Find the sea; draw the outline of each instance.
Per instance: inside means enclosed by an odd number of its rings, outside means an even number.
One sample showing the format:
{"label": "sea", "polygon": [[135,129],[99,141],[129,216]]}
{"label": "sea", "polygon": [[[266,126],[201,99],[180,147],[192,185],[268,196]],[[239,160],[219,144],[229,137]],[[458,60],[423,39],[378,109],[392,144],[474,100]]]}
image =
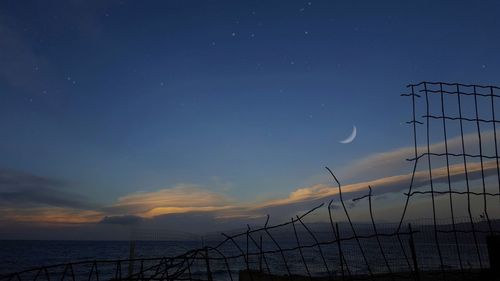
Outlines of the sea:
{"label": "sea", "polygon": [[[33,268],[71,262],[99,260],[111,260],[128,259],[130,255],[131,241],[27,241],[5,240],[0,242],[0,276]],[[305,275],[307,271],[314,275],[325,275],[325,260],[330,271],[336,275],[341,275],[341,265],[338,258],[338,249],[335,244],[322,246],[322,251],[317,247],[305,247],[300,250],[296,248],[296,240],[280,244],[284,248],[296,249],[292,251],[283,253],[276,251],[272,254],[267,254],[265,260],[256,256],[250,260],[252,268],[271,271],[278,274],[287,274],[287,267],[294,274]],[[392,271],[408,271],[408,263],[395,240],[382,241],[385,254],[384,260],[377,242],[372,239],[368,241],[362,241],[364,252],[360,252],[358,244],[354,241],[346,241],[341,245],[349,271],[353,274],[361,274],[367,271],[365,258],[374,272],[387,272],[385,260],[390,264]],[[211,243],[200,241],[135,241],[133,258],[172,257],[180,255],[191,249],[197,249]],[[231,280],[231,275],[236,281],[239,270],[246,268],[245,259],[242,257],[230,260],[228,265],[221,260],[212,262],[211,268],[213,280]],[[438,269],[440,265],[435,244],[421,241],[417,244],[417,251],[418,261],[423,268],[430,269]],[[464,267],[471,268],[479,266],[475,254],[475,246],[469,243],[461,245],[462,262]],[[440,243],[442,254],[448,268],[458,268],[459,264],[453,243]],[[194,274],[201,276],[206,275],[206,264],[202,262],[192,268]],[[229,256],[236,256],[245,250],[232,247],[229,242],[227,249],[221,249]],[[487,260],[485,243],[480,245],[483,264]],[[269,240],[262,248],[277,249]],[[81,273],[87,280],[89,268]],[[108,277],[112,277],[112,269],[110,264]],[[306,260],[307,267],[303,267]]]}

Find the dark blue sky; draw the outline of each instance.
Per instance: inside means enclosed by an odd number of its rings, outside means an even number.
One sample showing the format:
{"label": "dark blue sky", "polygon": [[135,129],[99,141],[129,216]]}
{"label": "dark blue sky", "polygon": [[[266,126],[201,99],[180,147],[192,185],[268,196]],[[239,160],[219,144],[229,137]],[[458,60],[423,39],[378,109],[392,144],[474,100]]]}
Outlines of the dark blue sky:
{"label": "dark blue sky", "polygon": [[[410,129],[403,123],[411,116],[409,100],[399,97],[408,83],[424,80],[500,84],[500,4],[496,1],[278,1],[185,1],[178,1],[13,1],[1,1],[0,10],[0,168],[61,180],[74,192],[100,204],[111,204],[119,197],[139,191],[155,191],[181,184],[195,184],[241,201],[281,197],[302,186],[311,185],[326,164],[337,169],[369,155],[411,145]],[[353,124],[358,128],[358,137],[350,144],[338,143],[350,134]]]}

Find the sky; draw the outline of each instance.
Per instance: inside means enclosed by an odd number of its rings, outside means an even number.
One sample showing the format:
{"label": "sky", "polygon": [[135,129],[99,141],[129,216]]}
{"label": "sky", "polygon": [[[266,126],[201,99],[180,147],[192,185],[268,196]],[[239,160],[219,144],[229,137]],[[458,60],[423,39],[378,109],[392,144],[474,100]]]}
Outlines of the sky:
{"label": "sky", "polygon": [[[49,239],[66,226],[97,229],[109,221],[119,224],[161,218],[166,228],[176,218],[190,232],[198,222],[193,216],[207,216],[226,227],[240,226],[244,219],[257,219],[270,212],[285,217],[327,200],[337,192],[324,166],[329,166],[352,191],[366,192],[366,182],[391,182],[399,191],[407,187],[412,165],[403,160],[413,155],[412,130],[405,122],[411,118],[411,101],[399,95],[408,91],[405,85],[425,80],[500,85],[500,55],[500,4],[496,1],[420,1],[411,3],[399,1],[144,1],[7,1],[0,3],[0,223],[13,226],[1,233],[0,237],[27,236],[37,224]],[[339,143],[351,134],[354,125],[358,135],[350,144]],[[388,199],[387,215],[400,207],[396,201]],[[388,177],[406,175],[397,184]],[[109,230],[95,230],[95,237],[101,237]],[[379,194],[391,194],[394,189],[381,189]]]}

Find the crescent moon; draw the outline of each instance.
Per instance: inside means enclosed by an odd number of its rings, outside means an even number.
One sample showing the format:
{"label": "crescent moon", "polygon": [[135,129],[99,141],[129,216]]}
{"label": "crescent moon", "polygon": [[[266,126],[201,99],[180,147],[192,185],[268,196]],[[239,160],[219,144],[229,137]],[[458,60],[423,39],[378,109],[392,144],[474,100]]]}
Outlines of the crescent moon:
{"label": "crescent moon", "polygon": [[357,133],[357,129],[355,125],[353,125],[353,128],[351,133],[350,136],[345,139],[341,141],[340,142],[340,143],[345,144],[351,143],[356,137]]}

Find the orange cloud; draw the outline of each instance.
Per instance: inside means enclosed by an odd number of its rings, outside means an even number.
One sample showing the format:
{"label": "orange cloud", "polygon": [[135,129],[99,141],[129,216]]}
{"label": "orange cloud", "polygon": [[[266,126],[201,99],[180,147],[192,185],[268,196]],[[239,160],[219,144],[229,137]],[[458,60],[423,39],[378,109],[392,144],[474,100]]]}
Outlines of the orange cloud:
{"label": "orange cloud", "polygon": [[[292,213],[315,201],[326,201],[339,193],[337,185],[323,184],[316,184],[300,188],[290,193],[287,197],[256,202],[238,202],[223,194],[206,190],[196,185],[180,184],[172,188],[167,188],[152,192],[138,192],[121,197],[111,206],[100,208],[88,204],[78,203],[79,208],[74,207],[74,201],[65,200],[66,193],[57,193],[61,198],[44,197],[37,194],[30,196],[30,202],[42,202],[37,205],[26,208],[17,208],[13,205],[0,207],[0,217],[17,221],[26,222],[30,221],[48,223],[85,223],[98,222],[105,216],[115,216],[130,215],[148,218],[169,214],[181,214],[197,212],[211,213],[217,218],[254,218],[262,215],[269,211],[288,210]],[[352,197],[352,193],[360,192],[365,193],[368,185],[372,186],[376,194],[407,191],[412,177],[411,173],[394,175],[405,157],[411,156],[414,148],[403,148],[384,153],[374,154],[353,163],[349,168],[355,173],[365,174],[370,168],[389,175],[370,180],[366,180],[351,184],[343,185],[342,190],[346,195]],[[483,172],[485,176],[496,175],[496,161],[483,162],[483,170],[478,162],[468,162],[468,175],[470,180],[480,179]],[[462,163],[450,165],[449,177],[452,182],[464,181],[464,167]],[[429,184],[429,173],[424,166],[414,174],[414,187],[417,188]],[[447,183],[448,172],[445,166],[432,169],[433,181],[437,184]],[[460,138],[451,138],[448,143],[451,151],[462,145]],[[465,136],[465,141],[468,146],[474,146],[476,136],[472,134]],[[444,147],[443,143],[431,144],[431,151],[441,152]],[[485,141],[491,141],[493,134],[488,132],[483,135]],[[25,198],[25,194],[17,196]]]}
{"label": "orange cloud", "polygon": [[[413,163],[408,162],[406,158],[413,158],[415,153],[414,147],[404,147],[395,150],[372,154],[361,159],[355,161],[338,171],[340,178],[347,179],[362,177],[383,177],[393,175],[396,173],[401,173],[403,169],[411,169]],[[494,131],[486,131],[481,134],[482,148],[484,154],[488,154],[494,156]],[[464,134],[464,144],[466,152],[470,154],[478,153],[479,141],[477,133]],[[456,136],[447,140],[448,152],[458,154],[462,153],[462,140],[460,136]],[[433,153],[445,153],[445,142],[437,142],[429,146],[429,150]],[[417,154],[426,153],[428,148],[425,144],[424,146],[417,146]],[[497,138],[500,138],[500,132],[497,132]],[[463,159],[452,158],[451,161]]]}
{"label": "orange cloud", "polygon": [[1,209],[0,214],[4,217],[14,221],[23,222],[31,222],[44,224],[49,223],[79,224],[86,223],[93,223],[98,222],[103,218],[103,214],[101,212],[90,210],[79,210],[67,208],[53,207],[39,207],[41,208],[17,209]]}
{"label": "orange cloud", "polygon": [[[319,184],[308,187],[300,188],[293,192],[286,198],[266,201],[251,209],[259,209],[277,206],[289,205],[291,204],[320,199],[327,199],[339,193],[338,187],[322,184]],[[373,180],[361,182],[353,184],[343,185],[342,188],[343,193],[348,193],[357,192],[365,190],[370,186],[379,194],[383,193],[408,190],[412,174],[407,174],[385,177]],[[496,174],[496,161],[483,162],[483,169],[481,169],[481,164],[477,162],[467,164],[469,180],[479,179],[483,171],[486,177],[491,175]],[[450,165],[450,181],[453,182],[464,180],[465,170],[463,164]],[[432,169],[433,182],[436,184],[447,182],[448,176],[448,172],[446,167]],[[413,188],[417,188],[426,185],[429,181],[429,170],[415,172]]]}
{"label": "orange cloud", "polygon": [[108,209],[113,212],[133,214],[145,217],[150,217],[167,214],[206,211],[215,211],[227,209],[231,207],[231,200],[225,195],[201,189],[200,187],[192,185],[187,185],[183,184],[175,187],[152,192],[142,192],[129,195],[119,198],[117,203]]}

